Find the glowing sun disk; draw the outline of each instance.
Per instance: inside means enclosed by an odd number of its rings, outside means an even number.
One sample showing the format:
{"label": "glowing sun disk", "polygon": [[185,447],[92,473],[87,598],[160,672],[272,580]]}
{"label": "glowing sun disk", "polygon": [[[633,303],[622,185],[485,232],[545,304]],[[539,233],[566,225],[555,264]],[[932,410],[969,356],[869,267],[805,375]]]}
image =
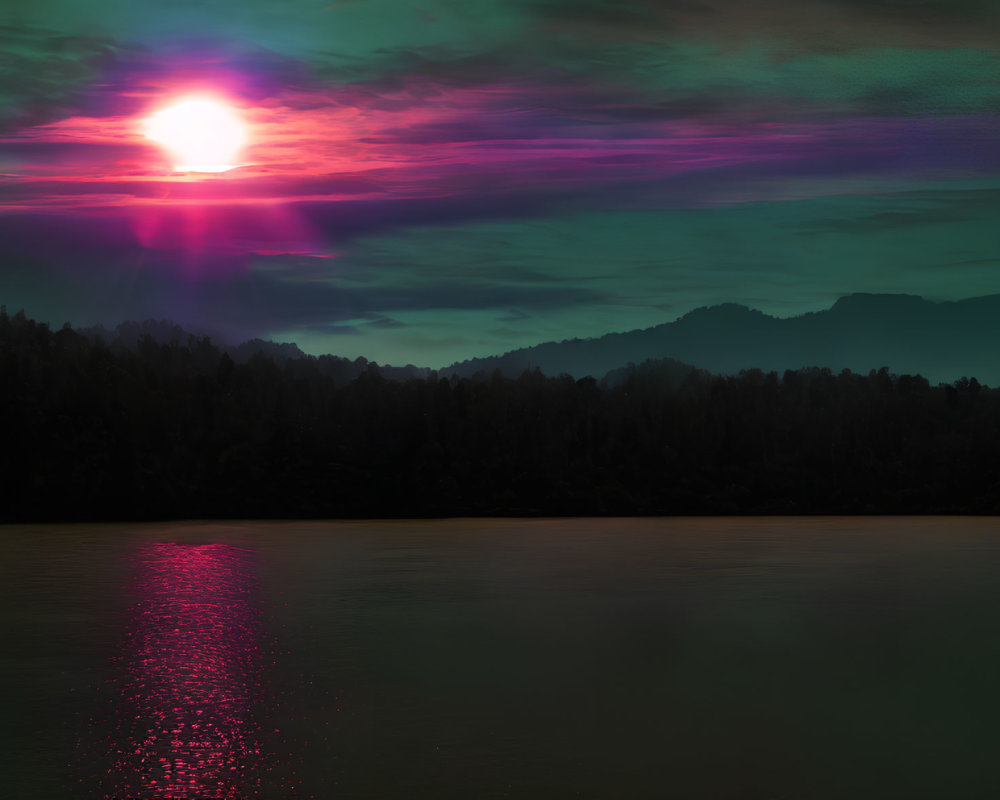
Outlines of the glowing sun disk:
{"label": "glowing sun disk", "polygon": [[247,138],[245,125],[236,113],[224,103],[206,98],[187,98],[159,110],[146,120],[145,131],[146,137],[165,147],[174,158],[176,171],[184,172],[223,172],[236,167],[236,157]]}

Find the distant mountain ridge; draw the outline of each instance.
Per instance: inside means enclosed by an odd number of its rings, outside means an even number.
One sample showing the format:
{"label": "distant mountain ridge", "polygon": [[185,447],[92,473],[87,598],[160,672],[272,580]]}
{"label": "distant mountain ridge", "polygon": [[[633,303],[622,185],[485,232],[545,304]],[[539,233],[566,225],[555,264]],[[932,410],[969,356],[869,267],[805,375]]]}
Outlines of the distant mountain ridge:
{"label": "distant mountain ridge", "polygon": [[[655,360],[678,381],[694,367],[711,373],[732,374],[751,368],[780,372],[814,366],[862,373],[885,366],[897,374],[920,374],[933,382],[952,382],[966,375],[992,386],[1000,385],[1000,294],[955,301],[934,302],[915,295],[856,293],[839,298],[829,309],[782,319],[734,302],[695,309],[671,323],[593,338],[548,342],[499,355],[462,361],[437,371],[443,376],[490,376],[497,370],[511,379],[536,368],[547,376],[567,375],[620,381],[630,365]],[[290,359],[315,359],[323,371],[346,381],[373,369],[387,379],[427,378],[433,371],[427,367],[379,365],[364,358],[350,359],[334,355],[310,356],[295,344],[253,339],[237,345],[215,342],[238,364],[259,355],[270,358],[280,365]],[[99,326],[77,330],[91,338],[99,336],[113,348],[135,349],[146,335],[159,344],[186,344],[207,334],[190,331],[172,322],[148,320],[143,322],[124,322],[112,330]]]}
{"label": "distant mountain ridge", "polygon": [[950,382],[967,375],[990,385],[1000,385],[1000,294],[955,301],[934,302],[915,295],[856,293],[839,298],[830,309],[782,319],[733,303],[695,309],[675,321],[648,328],[594,338],[545,343],[495,356],[458,362],[440,371],[465,377],[483,371],[489,374],[498,369],[510,378],[537,367],[543,374],[601,377],[632,362],[638,364],[650,359],[674,359],[714,373],[733,374],[751,367],[773,372],[814,366],[865,372],[885,366],[897,374],[920,374],[933,382]]}
{"label": "distant mountain ridge", "polygon": [[295,343],[273,341],[256,338],[235,345],[220,341],[218,335],[207,332],[189,330],[168,320],[147,320],[143,321],[125,321],[110,330],[101,325],[75,329],[92,340],[99,337],[113,349],[136,350],[145,336],[159,345],[187,345],[208,338],[236,363],[246,363],[256,356],[270,358],[280,365],[291,359],[314,359],[323,373],[331,375],[339,381],[351,380],[372,369],[388,379],[403,380],[426,377],[430,373],[430,369],[408,365],[401,367],[377,364],[363,357],[351,359],[334,355],[312,356],[303,352]]}

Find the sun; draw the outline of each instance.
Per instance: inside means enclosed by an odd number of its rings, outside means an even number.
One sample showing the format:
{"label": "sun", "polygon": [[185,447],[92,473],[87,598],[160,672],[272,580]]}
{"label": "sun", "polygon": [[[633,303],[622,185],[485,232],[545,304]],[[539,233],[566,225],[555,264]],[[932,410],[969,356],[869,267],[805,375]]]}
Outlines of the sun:
{"label": "sun", "polygon": [[246,126],[235,111],[224,102],[204,97],[190,97],[178,101],[156,112],[145,121],[145,136],[165,147],[173,157],[175,171],[214,173],[224,172],[237,166],[237,155],[247,139]]}

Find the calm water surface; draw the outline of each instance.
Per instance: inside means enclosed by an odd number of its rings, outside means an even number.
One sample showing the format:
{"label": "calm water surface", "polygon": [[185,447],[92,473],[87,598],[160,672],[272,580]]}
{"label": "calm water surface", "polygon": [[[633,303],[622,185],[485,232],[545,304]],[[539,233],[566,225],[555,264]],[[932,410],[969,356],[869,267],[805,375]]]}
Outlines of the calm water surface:
{"label": "calm water surface", "polygon": [[997,797],[1000,765],[1000,520],[969,518],[786,518],[776,519],[582,520],[187,524],[0,527],[0,615],[3,725],[0,743],[0,795],[27,800],[234,800],[298,798],[510,798],[919,799]]}

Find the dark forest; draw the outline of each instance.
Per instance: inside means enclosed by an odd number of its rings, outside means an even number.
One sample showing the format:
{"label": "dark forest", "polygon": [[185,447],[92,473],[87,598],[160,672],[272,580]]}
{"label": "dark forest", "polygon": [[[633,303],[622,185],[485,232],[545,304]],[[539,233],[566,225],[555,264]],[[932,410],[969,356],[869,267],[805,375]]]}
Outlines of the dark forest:
{"label": "dark forest", "polygon": [[133,348],[4,313],[0,318],[0,417],[3,427],[0,518],[5,522],[249,518],[398,517],[488,515],[563,515],[1000,513],[1000,392],[968,379],[934,386],[919,375],[893,375],[887,367],[864,375],[812,367],[780,374],[749,370],[724,378],[666,360],[629,367],[604,380],[546,377],[535,370],[512,380],[497,373],[466,378],[437,374],[406,380],[388,379],[371,363],[357,376],[343,359],[304,357],[277,361],[261,352],[240,364],[205,337],[162,343],[143,335]]}

